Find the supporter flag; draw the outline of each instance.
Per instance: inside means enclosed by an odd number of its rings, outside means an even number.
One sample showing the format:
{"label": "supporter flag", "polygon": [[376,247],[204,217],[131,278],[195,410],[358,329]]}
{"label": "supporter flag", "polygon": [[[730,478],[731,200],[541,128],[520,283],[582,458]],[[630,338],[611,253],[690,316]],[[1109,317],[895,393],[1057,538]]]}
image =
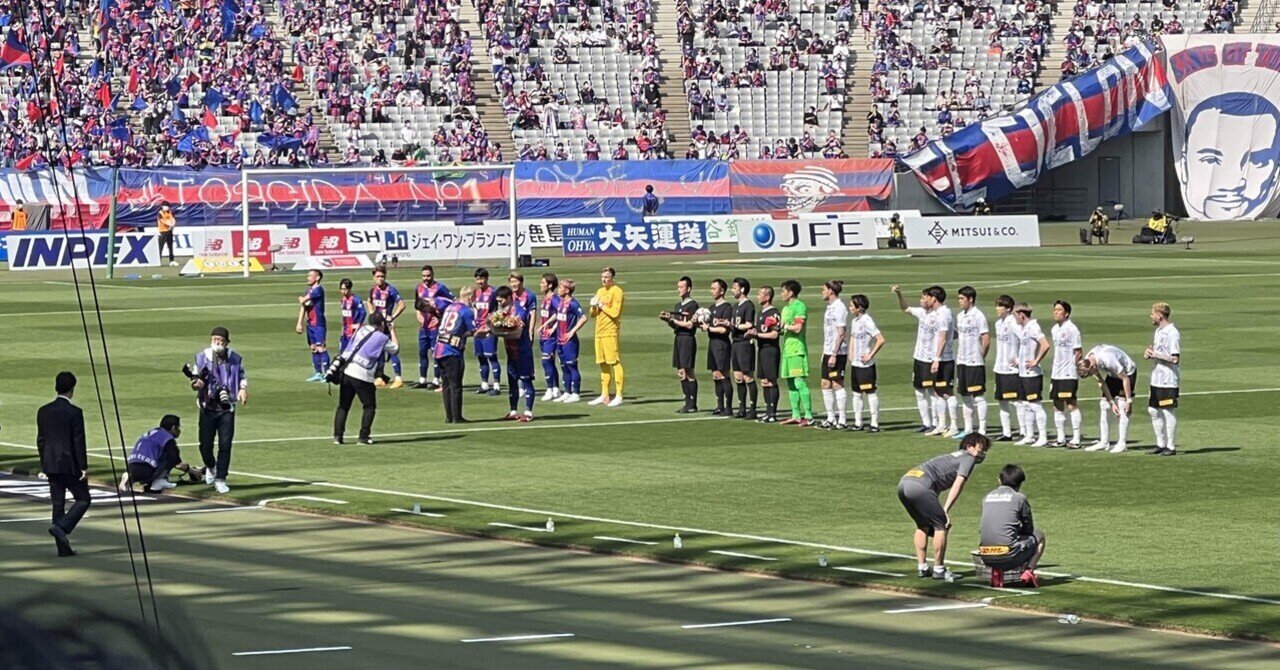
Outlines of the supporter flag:
{"label": "supporter flag", "polygon": [[181,83],[176,75],[165,83],[166,93],[170,96],[176,96],[181,90]]}
{"label": "supporter flag", "polygon": [[252,123],[259,125],[263,123],[264,111],[262,107],[258,101],[254,100],[251,104],[250,109],[250,118]]}
{"label": "supporter flag", "polygon": [[183,135],[177,145],[178,151],[185,153],[191,153],[195,151],[196,132],[192,130]]}
{"label": "supporter flag", "polygon": [[202,118],[202,124],[210,128],[215,128],[218,124],[218,120],[215,114],[211,110],[206,108],[203,113]]}
{"label": "supporter flag", "polygon": [[166,12],[172,12],[172,7],[171,0],[160,0],[160,7]]}
{"label": "supporter flag", "polygon": [[228,104],[223,108],[225,112],[229,114],[238,116],[244,111],[242,106],[237,103],[233,102]]}
{"label": "supporter flag", "polygon": [[28,101],[26,110],[28,119],[33,122],[39,121],[41,117],[41,111],[39,105],[34,101]]}
{"label": "supporter flag", "polygon": [[98,79],[101,73],[102,63],[101,58],[94,58],[89,66],[87,76],[91,79]]}
{"label": "supporter flag", "polygon": [[249,31],[249,35],[253,40],[262,39],[266,33],[266,28],[264,24],[258,23]]}
{"label": "supporter flag", "polygon": [[199,140],[207,143],[211,141],[209,133],[207,128],[203,126],[197,126],[190,132],[194,133],[195,138]]}
{"label": "supporter flag", "polygon": [[65,66],[65,52],[60,54],[54,66],[54,72],[57,77],[61,77]]}
{"label": "supporter flag", "polygon": [[103,107],[107,107],[111,106],[113,99],[109,84],[103,81],[97,92],[97,96]]}
{"label": "supporter flag", "polygon": [[107,107],[109,109],[114,111],[118,109],[122,93],[115,93],[111,98]]}
{"label": "supporter flag", "polygon": [[224,39],[230,39],[234,32],[236,14],[240,12],[240,7],[236,0],[223,0],[221,4],[221,21],[223,36]]}
{"label": "supporter flag", "polygon": [[303,81],[304,75],[304,71],[301,62],[295,65],[293,73],[293,79],[297,82]]}
{"label": "supporter flag", "polygon": [[126,142],[129,141],[131,134],[130,130],[127,126],[127,122],[125,118],[121,117],[113,121],[111,124],[110,136],[115,139]]}
{"label": "supporter flag", "polygon": [[136,94],[139,87],[139,75],[136,68],[131,68],[127,87],[127,91],[131,94]]}
{"label": "supporter flag", "polygon": [[286,111],[297,107],[298,105],[295,99],[282,84],[277,84],[272,93],[272,101]]}
{"label": "supporter flag", "polygon": [[171,115],[171,119],[176,122],[185,121],[185,115],[179,105],[175,103],[172,108]]}
{"label": "supporter flag", "polygon": [[203,106],[209,110],[215,110],[220,109],[225,101],[225,96],[217,89],[212,87],[205,91],[203,98]]}
{"label": "supporter flag", "polygon": [[289,135],[269,133],[261,133],[258,138],[258,143],[269,148],[276,150],[288,150],[300,148],[303,140]]}
{"label": "supporter flag", "polygon": [[40,158],[40,153],[33,153],[28,156],[18,161],[14,165],[15,169],[21,171],[25,171],[33,169]]}
{"label": "supporter flag", "polygon": [[10,30],[4,44],[0,49],[0,71],[7,70],[14,67],[33,67],[30,51],[26,45],[21,42],[16,30]]}
{"label": "supporter flag", "polygon": [[237,131],[230,134],[220,135],[220,145],[224,148],[232,148],[235,146],[236,140],[239,134]]}
{"label": "supporter flag", "polygon": [[79,149],[65,158],[66,168],[73,168],[83,160],[87,155],[84,149]]}
{"label": "supporter flag", "polygon": [[146,110],[149,106],[143,97],[139,96],[135,97],[130,107],[133,111],[142,111]]}

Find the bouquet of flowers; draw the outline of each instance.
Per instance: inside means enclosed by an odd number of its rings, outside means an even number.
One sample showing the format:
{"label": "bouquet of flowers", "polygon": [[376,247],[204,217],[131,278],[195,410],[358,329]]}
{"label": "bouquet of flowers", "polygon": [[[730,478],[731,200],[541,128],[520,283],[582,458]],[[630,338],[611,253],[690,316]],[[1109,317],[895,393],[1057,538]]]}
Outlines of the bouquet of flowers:
{"label": "bouquet of flowers", "polygon": [[495,335],[506,338],[514,338],[519,336],[524,324],[522,320],[513,314],[508,313],[504,311],[496,311],[488,315],[487,322],[490,329]]}

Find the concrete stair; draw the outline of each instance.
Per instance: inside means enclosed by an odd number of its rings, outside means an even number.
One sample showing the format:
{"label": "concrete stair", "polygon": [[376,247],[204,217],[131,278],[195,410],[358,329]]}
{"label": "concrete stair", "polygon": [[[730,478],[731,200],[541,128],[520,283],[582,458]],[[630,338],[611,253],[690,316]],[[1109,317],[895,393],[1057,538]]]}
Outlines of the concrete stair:
{"label": "concrete stair", "polygon": [[654,0],[654,29],[657,40],[661,67],[660,86],[663,97],[663,106],[668,114],[666,126],[671,138],[669,150],[674,158],[683,158],[690,142],[691,123],[688,100],[685,93],[683,72],[681,68],[681,51],[677,25],[678,14],[675,0]]}
{"label": "concrete stair", "polygon": [[518,151],[510,125],[502,111],[501,100],[497,91],[490,58],[488,54],[488,43],[484,35],[482,21],[477,8],[470,2],[463,1],[460,5],[458,20],[461,29],[471,34],[473,51],[471,60],[473,80],[476,93],[476,108],[482,124],[491,141],[502,145],[505,160],[514,162]]}
{"label": "concrete stair", "polygon": [[[869,88],[871,73],[871,66],[874,62],[874,52],[870,47],[862,44],[860,37],[855,37],[854,41],[857,46],[851,49],[851,56],[846,79],[841,139],[845,153],[851,158],[861,158],[869,155],[868,137],[866,133],[866,115],[874,108],[874,100]],[[816,138],[820,143],[826,138]]]}

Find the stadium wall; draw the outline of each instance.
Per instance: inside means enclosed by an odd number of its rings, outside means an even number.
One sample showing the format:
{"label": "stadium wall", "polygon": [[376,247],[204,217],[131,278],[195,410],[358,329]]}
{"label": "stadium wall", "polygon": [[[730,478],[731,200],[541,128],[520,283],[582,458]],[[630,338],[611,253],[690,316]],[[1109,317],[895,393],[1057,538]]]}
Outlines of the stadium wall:
{"label": "stadium wall", "polygon": [[1122,203],[1130,217],[1142,216],[1154,209],[1165,209],[1180,202],[1178,190],[1168,190],[1168,174],[1172,169],[1168,154],[1170,146],[1168,116],[1160,116],[1132,133],[1101,144],[1093,153],[1054,170],[1044,173],[1036,184],[1028,189],[1032,192],[1035,211],[1043,220],[1085,220],[1094,207],[1103,206],[1109,210],[1116,203]]}

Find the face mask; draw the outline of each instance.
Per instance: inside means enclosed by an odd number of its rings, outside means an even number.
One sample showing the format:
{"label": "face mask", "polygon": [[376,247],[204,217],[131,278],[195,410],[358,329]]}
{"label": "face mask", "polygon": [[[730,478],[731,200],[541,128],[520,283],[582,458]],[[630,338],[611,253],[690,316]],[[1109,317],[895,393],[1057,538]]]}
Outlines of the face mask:
{"label": "face mask", "polygon": [[226,354],[226,345],[222,344],[212,344],[211,346],[214,353],[220,356]]}

